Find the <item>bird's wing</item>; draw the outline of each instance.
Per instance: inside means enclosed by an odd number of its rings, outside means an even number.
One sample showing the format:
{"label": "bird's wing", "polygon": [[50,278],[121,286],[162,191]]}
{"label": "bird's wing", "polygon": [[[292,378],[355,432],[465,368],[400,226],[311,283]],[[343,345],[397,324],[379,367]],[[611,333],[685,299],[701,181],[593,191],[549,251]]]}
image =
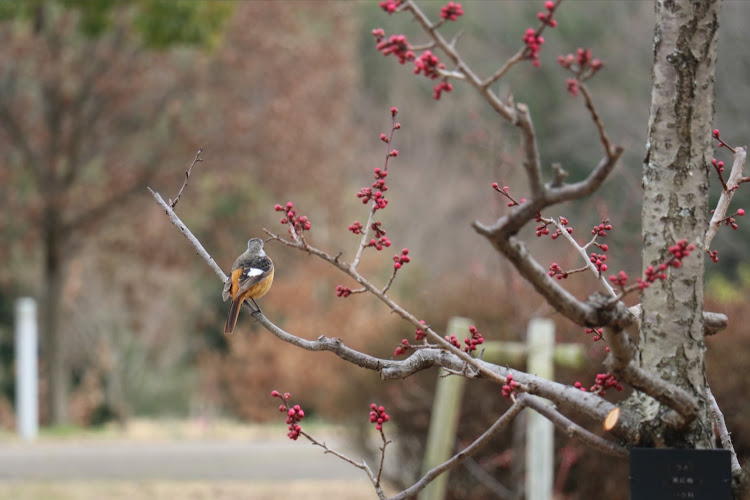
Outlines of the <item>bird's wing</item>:
{"label": "bird's wing", "polygon": [[266,257],[254,259],[249,266],[243,268],[242,273],[239,277],[239,289],[236,296],[240,296],[247,292],[250,288],[266,279],[271,273],[273,269],[273,265],[270,259]]}

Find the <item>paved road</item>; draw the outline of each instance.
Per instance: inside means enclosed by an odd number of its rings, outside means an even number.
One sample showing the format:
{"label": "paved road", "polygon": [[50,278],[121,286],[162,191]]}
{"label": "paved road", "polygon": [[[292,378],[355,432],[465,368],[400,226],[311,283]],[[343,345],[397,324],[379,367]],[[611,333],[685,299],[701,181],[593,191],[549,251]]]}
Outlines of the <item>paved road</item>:
{"label": "paved road", "polygon": [[245,480],[262,479],[266,480],[313,479],[325,480],[336,479],[363,479],[362,471],[330,455],[324,454],[321,449],[300,441],[243,441],[191,440],[155,442],[125,441],[86,441],[76,442],[0,443],[0,480],[54,480],[69,479],[82,480],[95,479],[142,480],[154,479],[229,480]]}

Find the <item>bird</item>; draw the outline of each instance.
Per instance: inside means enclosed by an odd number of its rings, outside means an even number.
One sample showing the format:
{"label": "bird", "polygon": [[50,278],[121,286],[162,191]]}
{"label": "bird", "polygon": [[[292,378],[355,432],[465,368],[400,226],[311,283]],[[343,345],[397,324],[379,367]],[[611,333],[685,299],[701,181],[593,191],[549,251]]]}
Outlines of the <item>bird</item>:
{"label": "bird", "polygon": [[231,297],[232,301],[224,329],[225,334],[232,333],[236,325],[240,309],[244,301],[248,300],[252,302],[257,312],[261,311],[255,300],[264,296],[270,288],[274,277],[274,266],[272,261],[264,251],[264,241],[259,238],[251,238],[247,244],[247,250],[236,259],[232,266],[230,275],[225,283],[222,295],[224,302]]}

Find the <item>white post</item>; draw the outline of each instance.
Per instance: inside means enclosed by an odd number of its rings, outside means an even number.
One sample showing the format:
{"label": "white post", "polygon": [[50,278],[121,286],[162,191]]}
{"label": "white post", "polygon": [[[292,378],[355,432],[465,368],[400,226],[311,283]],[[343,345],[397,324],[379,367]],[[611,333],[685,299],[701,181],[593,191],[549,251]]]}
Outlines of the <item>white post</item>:
{"label": "white post", "polygon": [[16,412],[18,433],[24,440],[32,440],[36,438],[38,431],[38,370],[37,351],[38,345],[37,332],[36,303],[33,298],[21,298],[16,301],[15,347],[16,369]]}
{"label": "white post", "polygon": [[[526,500],[546,500],[552,498],[553,480],[554,431],[553,424],[541,415],[532,410],[528,410],[527,429],[526,478]],[[535,318],[530,322],[528,332],[528,372],[550,380],[554,375],[553,355],[554,351],[554,323],[547,319]]]}

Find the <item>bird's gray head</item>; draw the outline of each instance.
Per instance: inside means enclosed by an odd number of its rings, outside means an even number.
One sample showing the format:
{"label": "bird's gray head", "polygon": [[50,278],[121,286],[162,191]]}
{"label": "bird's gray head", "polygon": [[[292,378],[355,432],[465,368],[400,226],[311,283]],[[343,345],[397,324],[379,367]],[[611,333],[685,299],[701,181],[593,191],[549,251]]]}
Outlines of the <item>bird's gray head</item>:
{"label": "bird's gray head", "polygon": [[248,250],[251,251],[259,251],[263,249],[264,245],[264,243],[262,239],[258,238],[253,238],[249,240],[248,241]]}

